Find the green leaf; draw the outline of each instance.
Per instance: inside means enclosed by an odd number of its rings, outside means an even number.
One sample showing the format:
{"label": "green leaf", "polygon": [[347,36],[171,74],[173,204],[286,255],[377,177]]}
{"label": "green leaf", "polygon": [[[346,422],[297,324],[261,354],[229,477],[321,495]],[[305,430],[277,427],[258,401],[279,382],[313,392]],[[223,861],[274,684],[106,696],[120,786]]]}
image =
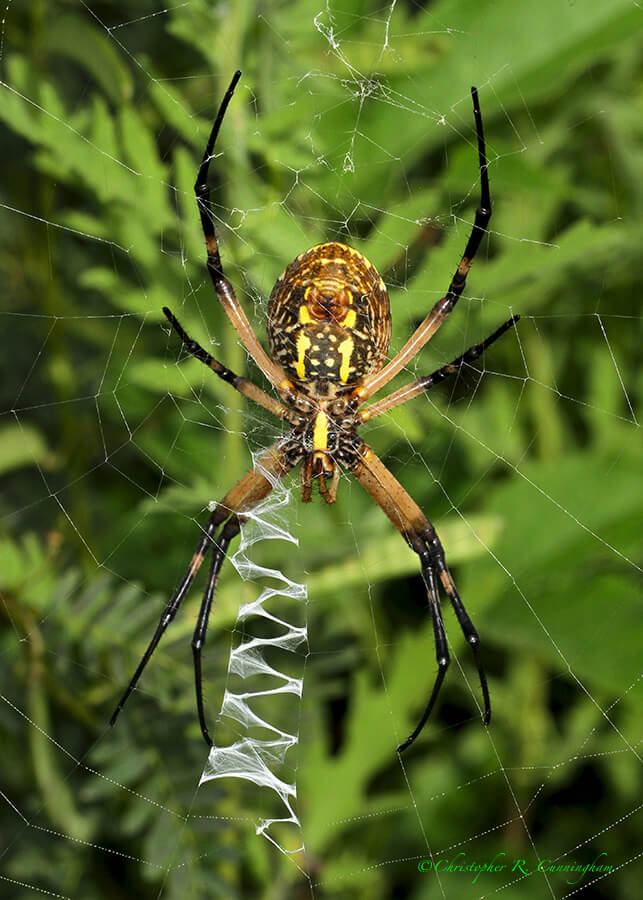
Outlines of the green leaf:
{"label": "green leaf", "polygon": [[25,466],[36,465],[52,466],[55,458],[48,448],[44,437],[35,426],[23,423],[0,426],[0,474]]}
{"label": "green leaf", "polygon": [[47,42],[51,53],[61,55],[75,62],[94,78],[107,95],[116,103],[127,101],[132,97],[133,85],[130,73],[118,52],[115,43],[106,32],[101,32],[89,21],[74,15],[61,14],[54,17],[48,27]]}
{"label": "green leaf", "polygon": [[[481,570],[479,564],[469,567],[461,584],[461,595],[493,599],[485,614],[485,631],[498,641],[507,642],[518,652],[535,652],[563,671],[569,669],[598,690],[608,687],[622,692],[636,676],[643,632],[638,608],[637,527],[643,513],[643,492],[633,487],[639,483],[637,465],[625,456],[618,458],[570,455],[558,462],[522,465],[511,481],[489,496],[488,512],[502,513],[510,525],[502,532],[493,552],[498,564]],[[609,472],[610,490],[606,493],[600,488]],[[618,645],[617,665],[613,654]]]}

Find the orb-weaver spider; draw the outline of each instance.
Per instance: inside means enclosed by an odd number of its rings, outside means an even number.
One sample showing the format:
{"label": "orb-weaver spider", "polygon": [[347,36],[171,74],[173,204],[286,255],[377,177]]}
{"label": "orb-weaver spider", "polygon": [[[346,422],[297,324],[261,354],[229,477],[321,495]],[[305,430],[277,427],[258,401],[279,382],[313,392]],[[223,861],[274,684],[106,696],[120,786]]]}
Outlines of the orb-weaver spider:
{"label": "orb-weaver spider", "polygon": [[238,534],[246,513],[271,493],[274,483],[301,462],[302,501],[310,502],[314,479],[325,502],[334,503],[342,468],[354,475],[390,519],[419,558],[432,618],[438,673],[424,713],[412,734],[397,748],[400,753],[414,742],[431,714],[450,661],[438,593],[438,579],[448,597],[475,658],[484,701],[484,723],[488,724],[491,714],[488,687],[479,652],[479,638],[459,596],[446,562],[444,551],[433,526],[407,492],[357,433],[358,426],[423,393],[476,359],[520,318],[514,315],[487,338],[446,365],[362,409],[362,405],[404,368],[439,328],[453,310],[463,290],[469,270],[492,215],[483,127],[476,88],[471,89],[478,144],[481,200],[463,256],[447,290],[398,353],[384,365],[390,341],[391,325],[388,291],[374,266],[356,250],[335,241],[308,249],[289,264],[275,284],[269,300],[267,330],[271,359],[262,348],[223,270],[209,204],[208,171],[219,129],[241,73],[237,70],[219,108],[198,173],[195,190],[207,252],[207,267],[217,296],[246,349],[282,399],[277,400],[250,381],[231,372],[188,335],[168,308],[162,310],[188,351],[239,392],[291,426],[289,433],[269,448],[211,512],[184,577],[165,608],[150,642],[109,723],[113,725],[170,622],[177,612],[207,554],[211,552],[210,570],[192,641],[198,715],[205,743],[212,744],[205,720],[202,693],[201,656],[217,580],[231,540]]}

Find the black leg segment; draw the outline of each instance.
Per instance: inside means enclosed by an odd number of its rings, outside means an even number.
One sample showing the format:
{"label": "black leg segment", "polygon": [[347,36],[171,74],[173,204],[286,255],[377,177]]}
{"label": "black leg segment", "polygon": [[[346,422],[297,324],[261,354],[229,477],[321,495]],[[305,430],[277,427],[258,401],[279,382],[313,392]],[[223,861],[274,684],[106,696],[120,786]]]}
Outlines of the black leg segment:
{"label": "black leg segment", "polygon": [[212,741],[206,724],[203,700],[202,687],[201,653],[205,642],[207,630],[214,594],[222,564],[225,558],[231,540],[239,531],[240,527],[236,517],[232,517],[227,523],[219,537],[215,540],[208,580],[199,612],[192,640],[192,644],[197,708],[200,726],[205,741],[208,746],[212,746]]}
{"label": "black leg segment", "polygon": [[212,546],[214,533],[219,524],[216,520],[216,513],[213,513],[208,520],[200,538],[189,566],[182,580],[164,609],[154,634],[135,672],[110,719],[110,725],[114,725],[122,708],[135,688],[142,673],[154,652],[166,630],[174,618],[184,598],[187,594],[205,557]]}
{"label": "black leg segment", "polygon": [[517,323],[520,319],[520,315],[514,315],[483,341],[469,348],[465,352],[448,364],[430,374],[419,379],[419,383],[427,390],[443,381],[450,376],[458,373],[463,366],[471,363],[478,359],[488,347],[501,337],[506,331]]}
{"label": "black leg segment", "polygon": [[224,116],[237,84],[241,76],[241,71],[237,70],[234,74],[227,91],[221,103],[210,134],[195,183],[195,193],[208,253],[208,267],[215,286],[225,280],[217,244],[214,225],[209,207],[210,199],[208,184],[208,177],[209,167],[218,135]]}
{"label": "black leg segment", "polygon": [[396,749],[399,754],[407,749],[416,739],[424,727],[430,715],[440,690],[450,662],[445,632],[439,600],[434,570],[429,566],[422,565],[422,576],[425,583],[433,624],[436,659],[438,666],[438,673],[427,705],[420,721],[409,737]]}
{"label": "black leg segment", "polygon": [[476,211],[473,228],[466,245],[460,264],[455,272],[443,301],[443,312],[447,314],[452,310],[463,291],[471,264],[478,250],[491,218],[492,211],[488,175],[488,168],[482,118],[479,104],[477,88],[471,87],[476,127],[480,178],[480,204]]}
{"label": "black leg segment", "polygon": [[411,546],[419,555],[422,575],[426,588],[433,624],[438,672],[428,703],[419,723],[413,732],[396,750],[400,753],[407,749],[418,737],[425,725],[434,706],[445,676],[450,661],[438,593],[436,575],[449,598],[459,624],[467,641],[473,652],[482,692],[484,705],[483,720],[485,725],[489,724],[491,716],[490,700],[487,681],[481,660],[478,634],[460,598],[446,563],[442,545],[433,528],[425,530],[417,539],[410,541]]}

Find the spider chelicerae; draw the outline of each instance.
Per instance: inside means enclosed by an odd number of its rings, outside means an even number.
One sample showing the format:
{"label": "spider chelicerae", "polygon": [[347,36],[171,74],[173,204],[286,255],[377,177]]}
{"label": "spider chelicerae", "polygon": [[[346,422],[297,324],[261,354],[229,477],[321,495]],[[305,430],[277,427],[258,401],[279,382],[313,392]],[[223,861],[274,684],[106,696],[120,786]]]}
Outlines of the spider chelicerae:
{"label": "spider chelicerae", "polygon": [[490,721],[491,709],[487,682],[480,655],[478,634],[459,596],[445,558],[444,550],[431,522],[358,433],[359,426],[420,395],[476,359],[520,318],[514,315],[486,339],[427,376],[423,376],[365,407],[366,403],[411,361],[452,312],[466,284],[467,275],[492,215],[483,127],[476,88],[471,89],[477,135],[481,196],[471,233],[450,285],[400,351],[386,363],[391,331],[390,306],[386,286],[374,266],[361,253],[339,242],[324,243],[307,250],[290,263],[275,284],[269,300],[267,326],[270,357],[256,337],[224,271],[219,252],[209,198],[208,170],[221,124],[241,73],[237,70],[222,101],[206,147],[194,187],[207,251],[207,268],[217,296],[246,349],[281,398],[276,399],[249,380],[230,371],[188,335],[169,309],[162,309],[185,349],[238,391],[291,426],[288,434],[263,452],[254,465],[211,511],[184,577],[164,609],[154,634],[109,723],[113,725],[169,624],[175,616],[206,556],[210,554],[210,569],[192,640],[198,716],[205,743],[212,745],[205,718],[202,691],[201,655],[219,573],[231,541],[238,534],[246,513],[270,494],[275,482],[300,463],[302,500],[309,503],[314,481],[327,504],[335,501],[341,471],[351,472],[385,513],[418,556],[432,618],[438,671],[428,702],[417,727],[396,750],[405,751],[421,733],[437,698],[450,661],[439,598],[440,584],[450,601],[462,631],[473,652],[483,695],[485,725]]}

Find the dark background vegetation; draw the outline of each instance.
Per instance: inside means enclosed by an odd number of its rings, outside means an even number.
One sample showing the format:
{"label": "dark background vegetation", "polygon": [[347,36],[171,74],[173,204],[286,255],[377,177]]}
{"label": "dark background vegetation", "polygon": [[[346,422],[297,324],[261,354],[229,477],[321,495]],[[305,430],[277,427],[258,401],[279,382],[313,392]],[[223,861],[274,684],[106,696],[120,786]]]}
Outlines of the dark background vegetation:
{"label": "dark background vegetation", "polygon": [[[643,86],[640,6],[632,2],[399,2],[393,7],[366,2],[226,3],[195,0],[170,7],[144,2],[9,4],[2,24],[0,122],[2,153],[0,247],[2,273],[0,635],[2,769],[1,858],[2,896],[137,897],[462,897],[641,896],[636,803],[641,708],[636,679],[641,643],[638,570],[642,505],[636,403],[640,392]],[[366,429],[367,438],[439,527],[461,592],[481,633],[495,712],[489,731],[481,725],[475,672],[453,617],[445,610],[454,662],[433,720],[400,765],[394,748],[416,722],[434,676],[432,637],[416,561],[360,488],[343,480],[337,506],[291,504],[288,517],[300,546],[272,540],[254,548],[255,558],[309,584],[309,655],[301,713],[301,741],[285,774],[296,782],[308,878],[255,832],[260,790],[210,783],[196,791],[205,755],[195,716],[189,642],[200,594],[194,590],[114,731],[105,724],[190,553],[208,500],[220,497],[250,464],[250,453],[277,436],[277,425],[181,353],[159,310],[167,303],[225,363],[260,380],[210,291],[191,186],[213,112],[235,67],[245,72],[224,126],[212,180],[226,267],[260,336],[270,287],[288,260],[320,240],[343,239],[370,256],[390,285],[396,349],[444,290],[466,238],[479,192],[468,86],[478,84],[488,137],[494,218],[457,312],[412,367],[423,374],[455,356],[515,311],[524,317],[477,368]],[[618,871],[603,880],[570,885],[564,876],[436,876],[416,870],[430,851],[483,862],[502,850],[511,859],[590,863],[600,852]],[[211,720],[220,706],[236,608],[257,591],[225,566],[206,648],[206,694]]]}

